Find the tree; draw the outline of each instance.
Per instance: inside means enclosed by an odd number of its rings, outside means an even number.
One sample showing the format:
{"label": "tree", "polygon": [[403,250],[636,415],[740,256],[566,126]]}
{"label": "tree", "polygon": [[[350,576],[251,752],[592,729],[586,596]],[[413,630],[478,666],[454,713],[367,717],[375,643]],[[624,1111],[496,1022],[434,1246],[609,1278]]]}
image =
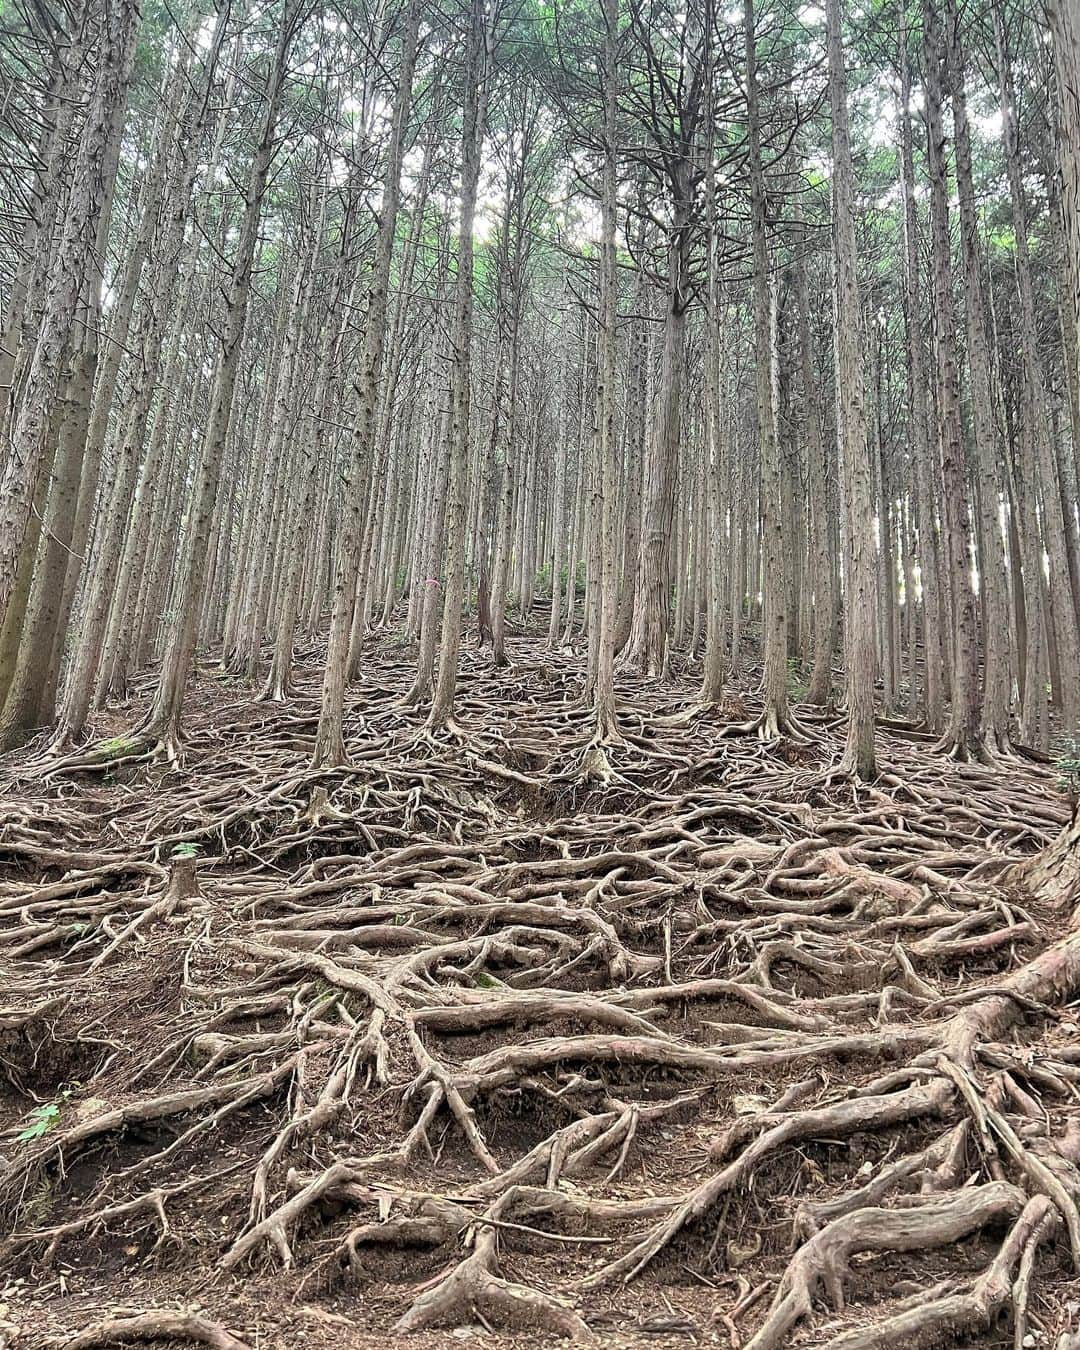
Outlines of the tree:
{"label": "tree", "polygon": [[19,396],[18,410],[12,424],[10,451],[0,483],[0,626],[5,621],[16,578],[16,569],[46,451],[52,407],[69,338],[70,317],[77,309],[85,286],[100,222],[109,202],[117,165],[117,143],[122,132],[140,13],[136,0],[109,5],[90,25],[86,38],[87,54],[96,57],[94,84],[70,172],[72,189],[66,204],[61,235],[49,268],[40,321]]}
{"label": "tree", "polygon": [[875,556],[862,358],[861,315],[854,222],[855,204],[847,104],[847,82],[843,52],[841,0],[826,0],[830,103],[832,112],[834,248],[835,256],[834,315],[836,415],[844,472],[844,496],[846,519],[847,597],[845,607],[845,664],[847,675],[848,734],[843,764],[844,771],[868,782],[876,776],[874,737],[875,621]]}
{"label": "tree", "polygon": [[210,395],[209,414],[188,512],[188,527],[174,595],[175,614],[169,630],[154,698],[138,729],[138,736],[159,747],[170,760],[180,755],[180,721],[187,679],[195,652],[200,607],[208,572],[208,553],[236,388],[237,374],[248,308],[261,209],[277,141],[278,114],[288,72],[288,54],[302,12],[296,0],[285,0],[263,89],[263,111],[243,199],[243,212],[231,265]]}
{"label": "tree", "polygon": [[400,185],[420,22],[420,0],[410,0],[404,13],[398,74],[373,263],[366,304],[359,398],[352,442],[353,452],[344,527],[335,568],[333,603],[319,723],[313,759],[316,766],[341,764],[345,759],[343,723],[349,642],[356,600],[363,531],[361,485],[372,447],[385,339],[388,288],[400,196]]}
{"label": "tree", "polygon": [[489,6],[486,0],[469,0],[461,148],[460,210],[451,336],[449,415],[446,425],[448,476],[448,503],[445,554],[445,582],[438,673],[427,725],[431,732],[451,728],[457,681],[465,575],[465,532],[473,306],[474,227],[489,94],[489,71],[499,12],[498,2]]}
{"label": "tree", "polygon": [[928,152],[931,201],[933,332],[933,351],[937,381],[937,443],[940,456],[945,558],[952,605],[953,657],[953,700],[948,728],[940,744],[958,759],[980,759],[984,754],[978,669],[978,641],[976,608],[969,557],[970,512],[965,477],[953,288],[953,276],[945,157],[946,145],[943,112],[946,53],[941,20],[929,2],[923,10]]}

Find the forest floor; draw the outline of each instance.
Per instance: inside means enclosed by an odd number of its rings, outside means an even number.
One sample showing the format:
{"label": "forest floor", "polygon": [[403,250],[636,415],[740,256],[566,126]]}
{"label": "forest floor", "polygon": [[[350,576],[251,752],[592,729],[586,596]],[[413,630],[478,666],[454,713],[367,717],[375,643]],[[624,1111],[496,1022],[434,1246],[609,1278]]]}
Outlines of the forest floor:
{"label": "forest floor", "polygon": [[679,719],[695,698],[696,675],[662,686],[619,677],[623,743],[610,748],[606,782],[586,755],[590,717],[580,704],[581,658],[519,637],[510,669],[491,670],[486,654],[466,652],[457,711],[463,739],[431,740],[400,699],[413,674],[409,649],[373,640],[349,704],[350,768],[308,769],[318,709],[319,652],[302,651],[299,687],[287,705],[256,701],[249,687],[204,667],[191,694],[181,767],[126,761],[124,736],[145,694],[101,717],[110,767],[42,759],[32,746],[0,764],[0,1347],[93,1346],[144,1336],[251,1350],[376,1346],[414,1329],[416,1346],[544,1342],[561,1333],[614,1345],[913,1345],[1060,1346],[1080,1329],[1080,1219],[1080,1007],[1046,995],[1065,922],[1007,882],[1007,866],[1051,840],[1070,815],[1048,769],[1020,762],[993,769],[942,760],[916,732],[881,730],[879,783],[858,788],[828,775],[841,753],[842,722],[811,714],[809,747],[771,746],[732,730],[756,711],[753,698]]}

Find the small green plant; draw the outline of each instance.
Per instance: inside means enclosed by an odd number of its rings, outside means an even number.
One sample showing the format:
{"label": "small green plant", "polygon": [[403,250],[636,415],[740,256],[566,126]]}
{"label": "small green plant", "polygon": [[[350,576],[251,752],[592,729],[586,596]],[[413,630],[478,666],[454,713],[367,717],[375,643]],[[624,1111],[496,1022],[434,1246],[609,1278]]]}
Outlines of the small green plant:
{"label": "small green plant", "polygon": [[39,1183],[29,1196],[23,1210],[27,1225],[31,1228],[45,1226],[52,1215],[56,1197],[55,1179],[47,1174],[41,1176]]}
{"label": "small green plant", "polygon": [[1054,762],[1059,790],[1075,803],[1080,801],[1080,731],[1060,737],[1055,747],[1056,751]]}
{"label": "small green plant", "polygon": [[59,1121],[60,1113],[60,1105],[56,1101],[36,1106],[29,1114],[30,1123],[16,1135],[16,1141],[22,1143],[29,1142],[43,1136],[52,1130]]}
{"label": "small green plant", "polygon": [[796,658],[789,657],[787,663],[787,681],[789,698],[794,702],[800,702],[806,695],[808,691],[808,686],[803,679],[803,674],[800,661]]}
{"label": "small green plant", "polygon": [[171,857],[178,860],[196,858],[200,852],[200,848],[198,844],[190,841],[185,841],[174,845],[171,851]]}

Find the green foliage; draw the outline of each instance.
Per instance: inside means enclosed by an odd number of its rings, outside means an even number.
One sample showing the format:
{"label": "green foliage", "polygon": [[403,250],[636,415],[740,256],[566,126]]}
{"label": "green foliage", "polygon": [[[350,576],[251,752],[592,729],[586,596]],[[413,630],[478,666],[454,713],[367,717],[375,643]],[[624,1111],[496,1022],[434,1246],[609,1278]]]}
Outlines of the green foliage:
{"label": "green foliage", "polygon": [[787,663],[787,682],[789,699],[794,702],[801,702],[808,692],[809,685],[804,681],[802,664],[797,658],[789,657]]}
{"label": "green foliage", "polygon": [[1074,802],[1080,801],[1080,732],[1074,732],[1061,737],[1056,746],[1054,762],[1059,790],[1069,797]]}
{"label": "green foliage", "polygon": [[[43,1136],[48,1133],[58,1124],[60,1116],[60,1105],[56,1101],[36,1106],[29,1114],[30,1123],[16,1135],[16,1142],[23,1143],[30,1142]],[[65,1093],[64,1098],[69,1094]]]}
{"label": "green foliage", "polygon": [[[552,588],[551,584],[552,568],[550,562],[546,562],[537,570],[534,589],[535,593],[550,593]],[[585,561],[580,561],[577,565],[574,577],[574,588],[577,595],[583,595],[585,591],[586,579],[586,565]],[[568,568],[564,565],[559,568],[560,588],[564,598],[568,593]],[[512,597],[508,600],[508,607],[512,607],[516,603]]]}
{"label": "green foliage", "polygon": [[178,860],[195,858],[199,855],[200,847],[196,842],[185,841],[175,845],[171,851],[171,857]]}
{"label": "green foliage", "polygon": [[44,1227],[52,1216],[56,1196],[54,1178],[47,1174],[41,1177],[38,1185],[30,1194],[22,1210],[28,1228]]}

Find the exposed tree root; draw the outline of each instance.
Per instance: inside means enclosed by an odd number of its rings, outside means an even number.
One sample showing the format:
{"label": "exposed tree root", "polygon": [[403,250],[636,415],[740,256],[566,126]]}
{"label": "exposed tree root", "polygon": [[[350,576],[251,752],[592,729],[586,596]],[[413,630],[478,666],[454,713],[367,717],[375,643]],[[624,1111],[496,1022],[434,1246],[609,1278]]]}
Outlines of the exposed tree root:
{"label": "exposed tree root", "polygon": [[[499,1228],[493,1224],[485,1225],[481,1222],[475,1231],[473,1252],[430,1288],[421,1293],[411,1308],[395,1324],[394,1331],[400,1335],[433,1326],[455,1326],[477,1314],[496,1326],[533,1331],[545,1331],[581,1340],[592,1340],[593,1336],[586,1323],[564,1302],[549,1295],[503,1279],[497,1272],[497,1248]],[[511,1187],[491,1208],[486,1217],[497,1222],[512,1212],[516,1192]]]}
{"label": "exposed tree root", "polygon": [[937,1197],[925,1205],[909,1209],[863,1208],[837,1218],[803,1244],[786,1269],[765,1322],[749,1342],[746,1350],[775,1350],[797,1320],[810,1316],[813,1298],[819,1286],[825,1289],[836,1312],[844,1311],[844,1284],[850,1259],[856,1252],[923,1250],[952,1243],[1003,1216],[1014,1217],[1024,1208],[1025,1196],[1019,1188],[1003,1182],[994,1183]]}
{"label": "exposed tree root", "polygon": [[92,1350],[92,1348],[157,1340],[181,1340],[209,1346],[214,1350],[248,1350],[247,1344],[216,1323],[195,1315],[166,1311],[156,1311],[129,1317],[108,1319],[92,1326],[66,1343],[66,1350]]}
{"label": "exposed tree root", "polygon": [[1026,1286],[1013,1283],[1013,1272],[1030,1251],[1032,1261],[1039,1245],[1052,1231],[1055,1221],[1052,1209],[1044,1197],[1038,1196],[1028,1200],[993,1261],[966,1289],[931,1299],[920,1298],[916,1304],[863,1330],[842,1334],[826,1343],[831,1350],[872,1350],[893,1346],[934,1347],[988,1328],[995,1314],[1010,1298],[1026,1300]]}
{"label": "exposed tree root", "polygon": [[[834,780],[842,729],[826,719],[759,739],[744,707],[692,705],[696,681],[684,680],[688,716],[670,714],[672,690],[620,677],[619,736],[601,737],[571,678],[540,679],[544,649],[522,641],[510,672],[466,655],[458,724],[436,731],[399,697],[407,682],[398,648],[365,648],[365,681],[346,713],[348,763],[312,770],[319,667],[300,662],[285,703],[241,700],[211,682],[185,731],[184,764],[153,764],[150,743],[41,759],[8,757],[0,844],[0,1201],[6,1266],[23,1274],[8,1314],[20,1328],[34,1319],[40,1279],[66,1263],[109,1290],[94,1316],[150,1302],[135,1281],[150,1272],[168,1305],[206,1286],[205,1308],[70,1325],[78,1346],[159,1337],[232,1347],[255,1338],[232,1296],[341,1320],[318,1303],[345,1277],[361,1287],[348,1320],[373,1336],[475,1324],[532,1337],[604,1338],[609,1329],[719,1331],[761,1350],[810,1335],[838,1346],[977,1344],[994,1317],[1011,1315],[1017,1336],[1069,1337],[1067,1286],[1080,1260],[1080,929],[1068,926],[1075,901],[1075,824],[1042,765],[954,763],[888,726],[879,731],[884,772],[872,787]],[[926,1293],[916,1301],[890,1267],[898,1261]],[[819,1325],[818,1290],[825,1289],[838,1321]]]}

